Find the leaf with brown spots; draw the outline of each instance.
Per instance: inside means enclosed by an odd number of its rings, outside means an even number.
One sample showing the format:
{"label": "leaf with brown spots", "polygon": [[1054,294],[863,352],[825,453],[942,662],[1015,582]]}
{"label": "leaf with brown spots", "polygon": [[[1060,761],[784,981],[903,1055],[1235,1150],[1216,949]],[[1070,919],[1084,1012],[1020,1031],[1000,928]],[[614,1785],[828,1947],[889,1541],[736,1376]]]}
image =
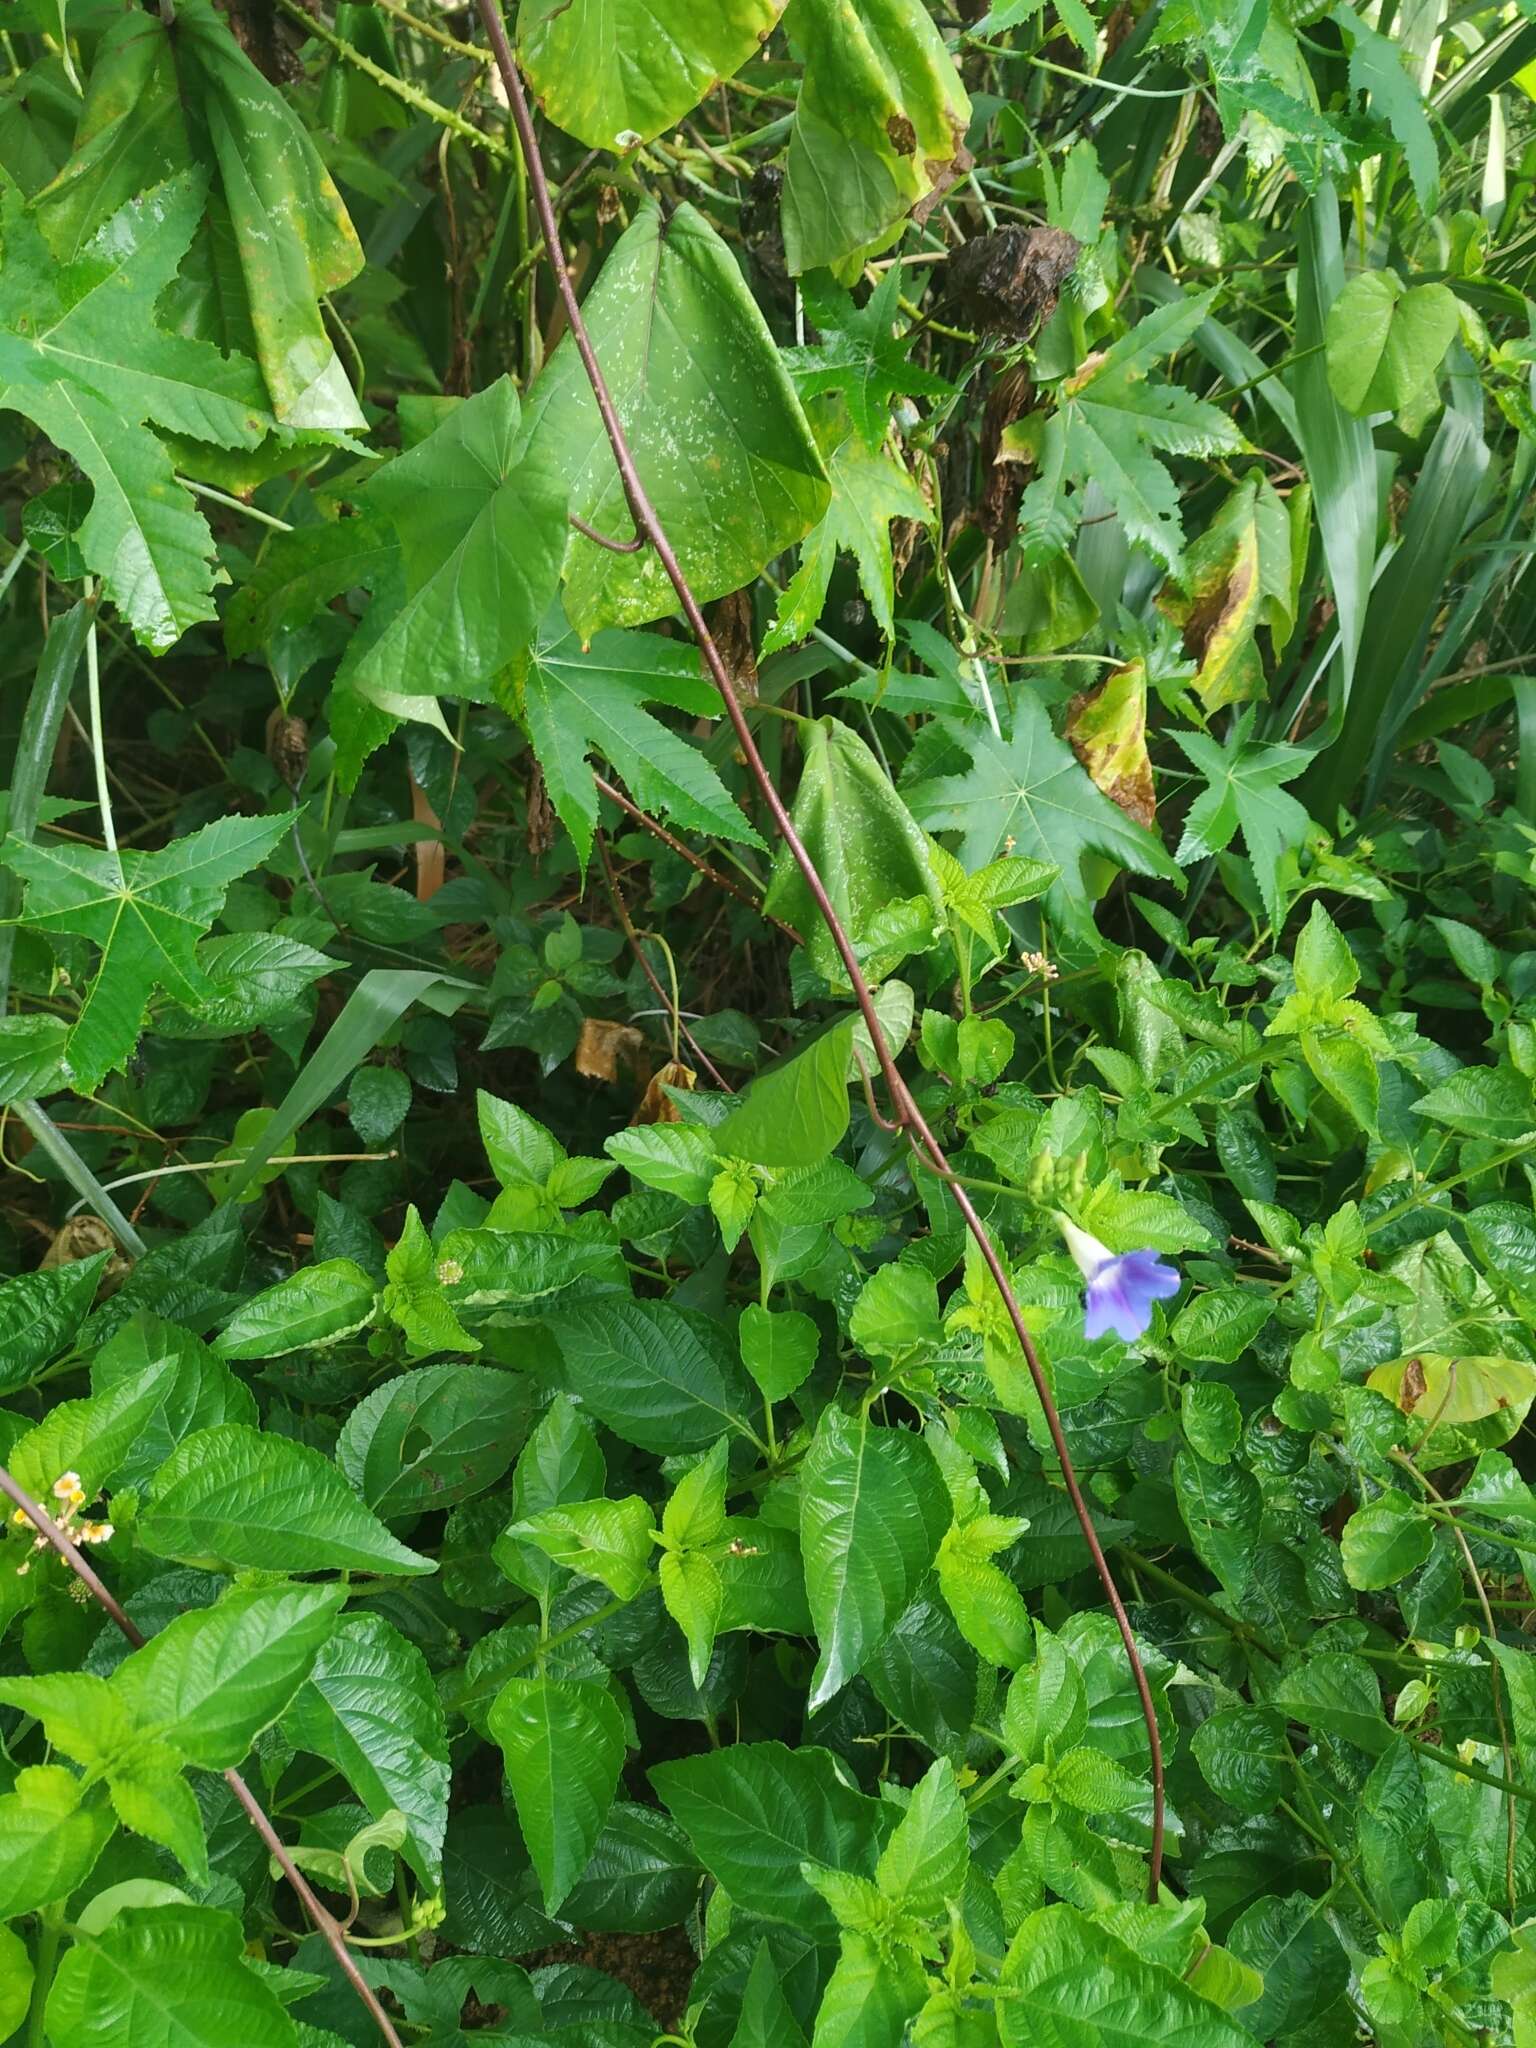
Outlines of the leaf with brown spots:
{"label": "leaf with brown spots", "polygon": [[1150,828],[1155,820],[1155,790],[1146,741],[1146,665],[1140,658],[1113,671],[1096,690],[1081,693],[1071,701],[1065,731],[1076,755],[1096,785],[1131,818]]}

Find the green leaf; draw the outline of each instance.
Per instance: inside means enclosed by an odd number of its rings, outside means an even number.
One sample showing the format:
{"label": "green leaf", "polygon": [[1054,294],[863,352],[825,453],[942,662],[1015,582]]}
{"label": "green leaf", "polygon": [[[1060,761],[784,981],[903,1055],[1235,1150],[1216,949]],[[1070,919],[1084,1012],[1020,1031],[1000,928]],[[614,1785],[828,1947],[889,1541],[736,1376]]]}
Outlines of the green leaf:
{"label": "green leaf", "polygon": [[998,2015],[1003,2048],[1035,2048],[1046,2040],[1065,2048],[1130,2048],[1130,2044],[1155,2041],[1178,2044],[1178,2048],[1247,2048],[1253,2038],[1217,2007],[1186,1986],[1175,1971],[1149,1959],[1069,1904],[1056,1904],[1028,1916],[1009,1948],[1000,1980],[1009,1995],[999,2001]]}
{"label": "green leaf", "polygon": [[1237,1398],[1230,1387],[1215,1381],[1186,1381],[1180,1391],[1180,1421],[1186,1440],[1201,1458],[1212,1464],[1224,1464],[1231,1458],[1241,1438],[1244,1419]]}
{"label": "green leaf", "polygon": [[[773,341],[730,253],[701,215],[685,202],[666,218],[648,201],[607,258],[582,311],[646,490],[693,590],[701,601],[745,587],[772,558],[804,535],[826,510],[828,490],[819,455]],[[528,405],[525,431],[529,459],[569,480],[571,513],[616,539],[632,531],[624,493],[584,370],[567,335],[540,377]],[[586,637],[605,625],[639,623],[673,612],[676,596],[653,550],[618,557],[577,535],[567,558],[565,608],[574,626]]]}
{"label": "green leaf", "polygon": [[28,1383],[34,1373],[65,1349],[90,1309],[109,1255],[105,1253],[21,1275],[0,1284],[0,1392],[8,1393]]}
{"label": "green leaf", "polygon": [[[568,1502],[593,1499],[599,1495],[606,1479],[606,1464],[591,1423],[566,1395],[555,1396],[518,1457],[512,1496],[515,1517],[523,1521]],[[543,1545],[514,1538],[509,1530],[496,1538],[491,1554],[498,1568],[514,1583],[542,1598],[554,1582],[554,1572]]]}
{"label": "green leaf", "polygon": [[555,1563],[576,1574],[599,1581],[620,1600],[633,1600],[649,1579],[654,1519],[644,1498],[632,1495],[616,1500],[601,1498],[551,1505],[510,1524],[493,1550],[499,1563],[506,1554],[515,1559],[522,1545],[532,1545]]}
{"label": "green leaf", "polygon": [[39,1721],[50,1747],[89,1767],[111,1768],[141,1743],[140,1734],[118,1696],[104,1678],[84,1672],[49,1672],[38,1676],[13,1678],[0,1682],[0,1700]]}
{"label": "green leaf", "polygon": [[1529,1079],[1509,1068],[1470,1067],[1454,1073],[1412,1104],[1414,1111],[1464,1136],[1486,1139],[1502,1144],[1516,1142],[1536,1128],[1536,1106]]}
{"label": "green leaf", "polygon": [[965,1524],[955,1523],[942,1539],[935,1563],[943,1597],[964,1637],[988,1662],[1014,1668],[1024,1661],[1031,1640],[1030,1623],[1021,1596],[1004,1569],[992,1561],[998,1553],[1010,1548],[1028,1526],[1024,1518],[979,1514]]}
{"label": "green leaf", "polygon": [[1179,565],[1183,536],[1176,485],[1156,453],[1187,457],[1236,452],[1244,440],[1225,413],[1177,384],[1147,382],[1146,369],[1182,345],[1205,318],[1213,293],[1182,297],[1153,311],[1103,353],[1092,355],[1058,387],[1058,410],[1042,430],[1031,415],[1003,431],[999,458],[1038,461],[1039,474],[1029,491],[1041,500],[1032,523],[1057,522],[1061,513],[1061,490],[1068,477],[1096,482],[1128,535],[1172,571]]}
{"label": "green leaf", "polygon": [[586,1865],[611,1806],[625,1752],[624,1722],[610,1692],[601,1684],[543,1678],[512,1678],[502,1687],[490,1711],[490,1732],[501,1746],[523,1836],[539,1876],[546,1911],[553,1912],[564,1902]]}
{"label": "green leaf", "polygon": [[226,2048],[236,2040],[246,2048],[298,2048],[299,2032],[271,1987],[246,1962],[241,1924],[233,1915],[193,1904],[126,1908],[95,1936],[78,1937],[62,1960],[47,2000],[47,2027],[51,2039],[78,2042],[82,2048],[118,2048],[130,2041],[138,2048]]}
{"label": "green leaf", "polygon": [[664,1553],[659,1568],[660,1590],[665,1607],[683,1634],[688,1650],[690,1675],[696,1688],[704,1687],[723,1610],[723,1589],[720,1571],[712,1559],[698,1551]]}
{"label": "green leaf", "polygon": [[1243,2022],[1257,2040],[1302,2036],[1309,2025],[1342,1999],[1349,1983],[1350,1963],[1320,1901],[1297,1891],[1285,1897],[1262,1897],[1247,1907],[1225,1938],[1231,1953],[1261,1973],[1265,1987],[1260,1999],[1243,2010]]}
{"label": "green leaf", "polygon": [[848,1334],[853,1344],[867,1356],[895,1360],[932,1354],[944,1338],[936,1284],[930,1274],[916,1265],[899,1261],[878,1268],[864,1284],[848,1315]]}
{"label": "green leaf", "polygon": [[68,1036],[66,1053],[72,1084],[88,1094],[132,1054],[153,991],[160,987],[181,1003],[194,1006],[214,989],[196,957],[196,943],[222,909],[228,885],[262,861],[289,828],[286,818],[220,818],[157,853],[103,851],[74,844],[28,845],[11,837],[0,851],[0,859],[27,883],[25,922],[35,930],[87,938],[102,950],[98,968]]}
{"label": "green leaf", "polygon": [[1369,428],[1338,405],[1329,381],[1324,352],[1327,315],[1345,285],[1337,198],[1332,187],[1325,182],[1310,200],[1302,218],[1297,276],[1296,361],[1290,384],[1296,402],[1298,442],[1314,494],[1325,570],[1338,615],[1338,715],[1352,685],[1371,591],[1378,520],[1378,486],[1375,454]]}
{"label": "green leaf", "polygon": [[1433,1545],[1434,1527],[1405,1494],[1390,1488],[1351,1515],[1340,1538],[1343,1568],[1350,1585],[1358,1590],[1376,1591],[1397,1583],[1424,1563]]}
{"label": "green leaf", "polygon": [[19,1100],[52,1094],[63,1086],[68,1029],[64,1019],[50,1015],[36,1014],[0,1018],[0,1108]]}
{"label": "green leaf", "polygon": [[224,1359],[268,1359],[322,1346],[358,1332],[371,1321],[378,1293],[372,1278],[350,1259],[338,1258],[300,1269],[244,1303],[222,1330],[213,1348]]}
{"label": "green leaf", "polygon": [[748,1976],[742,1999],[740,2018],[729,2048],[805,2048],[805,2038],[786,1999],[769,1944],[765,1940],[760,1944]]}
{"label": "green leaf", "polygon": [[138,1728],[163,1740],[187,1760],[207,1769],[225,1769],[241,1763],[258,1736],[281,1717],[335,1628],[344,1601],[341,1587],[281,1585],[232,1590],[214,1606],[180,1615],[121,1663],[112,1679],[113,1690]]}
{"label": "green leaf", "polygon": [[1181,1450],[1174,1461],[1174,1495],[1196,1554],[1234,1596],[1247,1586],[1260,1536],[1264,1505],[1257,1480],[1241,1466],[1231,1464],[1215,1466],[1198,1456]]}
{"label": "green leaf", "polygon": [[601,1421],[627,1441],[660,1453],[684,1453],[711,1445],[724,1428],[750,1434],[746,1419],[755,1405],[745,1376],[715,1327],[668,1304],[611,1299],[553,1313],[544,1324],[558,1346],[566,1387]]}
{"label": "green leaf", "polygon": [[1213,1791],[1241,1814],[1254,1815],[1271,1812],[1291,1784],[1295,1760],[1286,1740],[1284,1718],[1270,1708],[1243,1705],[1220,1710],[1203,1721],[1195,1731],[1191,1745],[1196,1760]]}
{"label": "green leaf", "polygon": [[862,1933],[844,1932],[838,1961],[828,1982],[818,2011],[815,2038],[818,2048],[874,2048],[906,2039],[906,2027],[928,1997],[928,1981],[915,1954]]}
{"label": "green leaf", "polygon": [[890,527],[895,519],[931,525],[932,510],[907,469],[890,454],[866,447],[857,434],[850,434],[827,451],[827,469],[833,495],[825,515],[802,542],[799,565],[780,595],[774,621],[761,647],[764,655],[809,637],[822,615],[839,552],[852,556],[860,585],[889,648],[895,636],[895,578]]}
{"label": "green leaf", "polygon": [[122,1825],[171,1852],[193,1884],[207,1885],[209,1878],[208,1849],[201,1811],[191,1787],[180,1773],[174,1757],[166,1760],[170,1768],[158,1769],[154,1758],[130,1761],[110,1776],[109,1791],[112,1807]]}
{"label": "green leaf", "polygon": [[12,1790],[0,1797],[0,1920],[33,1911],[68,1896],[86,1879],[115,1827],[99,1788],[85,1803],[79,1778],[61,1765],[40,1765],[19,1771]]}
{"label": "green leaf", "polygon": [[1091,942],[1096,936],[1080,870],[1085,855],[1100,855],[1133,872],[1177,880],[1180,871],[1153,834],[1132,820],[1096,788],[1066,744],[1055,736],[1042,700],[1032,692],[1020,692],[1010,739],[1003,742],[984,730],[939,722],[971,765],[965,772],[934,777],[907,790],[913,814],[930,830],[959,832],[958,858],[969,871],[983,868],[1005,850],[1060,870],[1044,897],[1052,920]]}
{"label": "green leaf", "polygon": [[801,1926],[819,1942],[836,1939],[836,1923],[824,1902],[801,1873],[805,1863],[872,1877],[883,1838],[894,1816],[889,1808],[848,1786],[830,1752],[817,1748],[793,1750],[776,1741],[741,1744],[651,1768],[650,1778],[663,1802],[686,1833],[702,1863],[731,1897],[760,1917]]}
{"label": "green leaf", "polygon": [[1399,411],[1429,387],[1458,330],[1461,310],[1453,293],[1442,283],[1406,288],[1394,271],[1362,271],[1350,279],[1328,309],[1326,362],[1330,386],[1340,405],[1356,416]]}
{"label": "green leaf", "polygon": [[1036,1653],[1034,1661],[1020,1669],[1009,1688],[1004,1707],[1003,1732],[1008,1749],[1025,1763],[1037,1762],[1045,1755],[1049,1742],[1066,1749],[1080,1740],[1088,1727],[1088,1703],[1079,1669],[1059,1639],[1037,1621],[1035,1625]]}
{"label": "green leaf", "polygon": [[1170,1334],[1182,1358],[1233,1365],[1271,1319],[1275,1306],[1270,1295],[1252,1287],[1219,1287],[1195,1296],[1177,1313]]}
{"label": "green leaf", "polygon": [[966,1812],[950,1762],[936,1759],[912,1791],[910,1802],[882,1851],[874,1877],[881,1891],[904,1911],[920,1918],[933,1918],[962,1896],[970,1861],[970,1844]]}
{"label": "green leaf", "polygon": [[142,1311],[121,1325],[97,1353],[91,1365],[91,1387],[97,1396],[162,1359],[171,1367],[157,1411],[140,1429],[129,1455],[117,1466],[116,1483],[138,1487],[150,1479],[180,1441],[194,1431],[224,1422],[255,1423],[257,1410],[252,1394],[205,1344],[182,1328]]}
{"label": "green leaf", "polygon": [[1427,217],[1435,212],[1439,193],[1439,155],[1424,100],[1404,61],[1408,54],[1398,43],[1371,26],[1349,6],[1335,4],[1330,13],[1349,49],[1349,81],[1352,89],[1368,96],[1373,114],[1385,123],[1403,149],[1419,206]]}
{"label": "green leaf", "polygon": [[517,15],[517,49],[543,111],[553,123],[592,148],[625,152],[673,127],[702,100],[718,80],[730,79],[771,35],[785,0],[724,0],[702,13],[680,0],[580,0],[532,0]]}
{"label": "green leaf", "polygon": [[598,1932],[645,1933],[673,1927],[685,1918],[696,1900],[702,1873],[681,1830],[658,1808],[616,1801],[579,1882],[565,1902],[565,1917],[582,1927]]}
{"label": "green leaf", "polygon": [[525,454],[520,435],[522,416],[515,385],[505,376],[455,407],[431,435],[377,473],[358,495],[364,512],[389,525],[398,538],[403,585],[401,602],[376,593],[374,605],[388,604],[388,617],[370,621],[365,643],[355,640],[337,681],[391,710],[405,679],[412,694],[482,697],[499,671],[530,645],[557,588],[567,540],[565,481]]}
{"label": "green leaf", "polygon": [[[806,316],[821,336],[817,343],[787,351],[785,358],[798,389],[804,396],[839,391],[865,450],[878,452],[889,431],[893,400],[910,394],[942,399],[953,395],[954,386],[912,359],[906,334],[897,332],[901,271],[892,265],[861,308],[848,293],[823,280],[809,277],[800,290]],[[927,518],[927,504],[917,516]]]}
{"label": "green leaf", "polygon": [[392,1810],[404,1814],[409,1824],[402,1854],[430,1890],[440,1890],[451,1775],[443,1709],[424,1655],[380,1614],[351,1615],[332,1631],[283,1719],[284,1734],[295,1746],[335,1765],[377,1821]]}
{"label": "green leaf", "polygon": [[[31,2004],[35,1978],[32,1962],[26,1946],[18,1934],[7,1928],[0,1927],[0,2029],[5,2030],[2,2039],[19,2033]],[[759,2048],[768,2048],[765,2041]]]}
{"label": "green leaf", "polygon": [[351,1486],[378,1516],[391,1522],[432,1509],[449,1508],[488,1490],[507,1471],[518,1449],[533,1405],[530,1389],[523,1376],[478,1365],[428,1365],[390,1380],[357,1403],[345,1421],[337,1444],[336,1459]]}
{"label": "green leaf", "polygon": [[440,1258],[414,1204],[408,1208],[400,1236],[386,1256],[387,1284],[380,1298],[381,1309],[404,1333],[407,1351],[414,1357],[445,1350],[474,1352],[480,1349],[480,1342],[463,1328],[445,1294],[456,1266],[463,1278],[463,1260],[450,1261],[446,1248]]}
{"label": "green leaf", "polygon": [[158,1356],[90,1398],[59,1403],[36,1426],[17,1437],[6,1459],[15,1480],[37,1500],[53,1505],[52,1487],[67,1473],[75,1473],[88,1502],[113,1481],[163,1401],[176,1375],[173,1359]]}
{"label": "green leaf", "polygon": [[963,147],[971,109],[954,64],[922,0],[794,0],[785,18],[786,31],[804,53],[804,71],[786,157],[782,220],[786,260],[792,275],[839,264],[895,230],[910,212],[923,219],[969,162]]}
{"label": "green leaf", "polygon": [[818,1329],[810,1317],[797,1310],[771,1311],[754,1302],[743,1307],[738,1329],[742,1361],[769,1403],[787,1398],[805,1381],[815,1364],[819,1346]]}
{"label": "green leaf", "polygon": [[820,1651],[809,1694],[812,1708],[823,1704],[854,1677],[906,1606],[932,1564],[940,1540],[951,1519],[950,1497],[931,1451],[922,1439],[902,1429],[874,1427],[865,1411],[850,1417],[833,1405],[824,1411],[801,1473],[800,1530],[808,1596]]}
{"label": "green leaf", "polygon": [[1280,862],[1286,853],[1300,847],[1311,822],[1304,806],[1284,790],[1284,784],[1295,779],[1313,758],[1309,749],[1285,745],[1261,744],[1248,739],[1252,718],[1246,715],[1235,723],[1224,746],[1205,734],[1175,729],[1172,735],[1207,784],[1188,809],[1176,858],[1182,865],[1224,850],[1240,828],[1272,930],[1278,933],[1284,921],[1285,900],[1280,883]]}
{"label": "green leaf", "polygon": [[725,1504],[728,1488],[729,1437],[723,1436],[680,1477],[664,1509],[661,1526],[664,1537],[673,1545],[699,1549],[720,1541],[726,1526]]}
{"label": "green leaf", "polygon": [[40,199],[49,238],[68,253],[120,200],[166,172],[193,164],[211,182],[207,220],[172,294],[178,319],[186,328],[258,357],[276,416],[292,431],[363,427],[364,417],[330,340],[319,299],[348,283],[361,268],[364,255],[337,191],[303,122],[284,96],[248,57],[220,13],[205,0],[193,0],[170,22],[155,16],[127,16],[102,40],[77,141],[83,145]]}
{"label": "green leaf", "polygon": [[383,522],[349,513],[345,518],[297,527],[290,533],[272,535],[255,568],[230,599],[224,614],[225,648],[234,658],[252,654],[305,624],[333,598],[352,588],[373,588],[387,578],[398,556],[398,543]]}
{"label": "green leaf", "polygon": [[781,1063],[760,1074],[744,1092],[738,1105],[712,1132],[717,1152],[778,1169],[814,1166],[827,1158],[846,1132],[849,1123],[848,1072],[856,1018],[846,1016]]}
{"label": "green leaf", "polygon": [[367,1146],[382,1145],[399,1130],[410,1108],[413,1092],[409,1076],[397,1068],[370,1065],[358,1069],[348,1087],[348,1118],[359,1139]]}
{"label": "green leaf", "polygon": [[361,1503],[333,1464],[310,1446],[237,1424],[226,1424],[188,1436],[156,1476],[138,1522],[139,1541],[153,1554],[215,1570],[243,1569],[309,1571],[347,1568],[391,1574],[417,1574],[435,1569],[432,1561],[398,1543],[374,1514]]}
{"label": "green leaf", "polygon": [[720,716],[719,694],[704,680],[696,651],[656,636],[618,629],[579,635],[556,612],[516,674],[517,695],[503,700],[522,710],[552,801],[584,864],[590,858],[598,804],[588,757],[599,754],[622,775],[643,807],[694,831],[752,845],[762,844],[702,753],[645,709],[646,702],[658,702],[697,716]]}
{"label": "green leaf", "polygon": [[489,1165],[501,1187],[544,1188],[557,1166],[566,1159],[566,1151],[544,1126],[518,1106],[481,1090],[476,1091],[477,1124]]}
{"label": "green leaf", "polygon": [[188,627],[212,617],[212,535],[189,493],[176,482],[170,455],[145,423],[229,446],[253,447],[266,432],[265,395],[252,366],[158,326],[154,307],[188,248],[202,210],[203,182],[186,172],[123,206],[90,244],[57,264],[14,183],[0,193],[0,233],[5,247],[5,281],[0,296],[0,408],[23,412],[78,464],[95,489],[91,507],[76,536],[87,563],[144,644],[157,652],[167,650]]}
{"label": "green leaf", "polygon": [[[803,765],[791,815],[797,832],[815,862],[840,921],[856,942],[875,915],[894,899],[925,898],[936,926],[943,921],[944,899],[929,859],[925,837],[866,742],[842,722],[828,716],[799,727]],[[782,845],[775,858],[763,908],[800,930],[816,972],[835,987],[847,987],[846,971],[796,861]],[[721,1150],[736,1149],[723,1134],[716,1133]]]}

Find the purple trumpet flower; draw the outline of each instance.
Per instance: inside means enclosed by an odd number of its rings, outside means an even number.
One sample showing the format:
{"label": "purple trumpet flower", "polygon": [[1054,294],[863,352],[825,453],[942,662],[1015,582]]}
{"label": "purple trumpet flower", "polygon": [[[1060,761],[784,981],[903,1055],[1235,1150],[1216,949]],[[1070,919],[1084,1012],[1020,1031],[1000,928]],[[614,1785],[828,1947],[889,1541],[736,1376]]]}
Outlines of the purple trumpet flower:
{"label": "purple trumpet flower", "polygon": [[1112,1331],[1129,1343],[1143,1336],[1150,1326],[1152,1302],[1173,1297],[1181,1285],[1179,1273],[1149,1248],[1117,1255],[1094,1236],[1058,1213],[1057,1220],[1069,1249],[1085,1280],[1085,1335],[1090,1341]]}

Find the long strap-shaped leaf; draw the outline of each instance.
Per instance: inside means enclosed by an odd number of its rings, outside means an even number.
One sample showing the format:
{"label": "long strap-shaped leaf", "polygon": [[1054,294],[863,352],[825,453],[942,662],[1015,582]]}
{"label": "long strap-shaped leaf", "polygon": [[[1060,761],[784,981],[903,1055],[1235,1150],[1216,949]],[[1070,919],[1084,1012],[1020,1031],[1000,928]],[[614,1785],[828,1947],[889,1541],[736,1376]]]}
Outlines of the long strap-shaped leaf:
{"label": "long strap-shaped leaf", "polygon": [[436,1007],[453,1009],[473,988],[439,972],[380,968],[366,973],[274,1112],[255,1146],[244,1158],[231,1183],[227,1198],[236,1200],[300,1125],[320,1108],[413,1003],[438,995]]}
{"label": "long strap-shaped leaf", "polygon": [[1065,1485],[1123,1641],[1141,1705],[1150,1749],[1153,1798],[1149,1892],[1154,1903],[1160,1893],[1164,1827],[1164,1773],[1160,1735],[1152,1693],[1123,1601],[1075,1473],[1055,1402],[1002,1261],[964,1186],[954,1176],[943,1151],[893,1060],[865,976],[815,863],[798,834],[787,807],[767,769],[725,663],[671,543],[649,499],[595,353],[563,255],[554,205],[526,95],[497,0],[476,0],[496,60],[527,169],[545,246],[570,328],[618,468],[637,533],[655,550],[718,690],[748,769],[827,929],[862,1013],[894,1114],[893,1124],[938,1175],[943,1177],[1004,1303],[1044,1412]]}

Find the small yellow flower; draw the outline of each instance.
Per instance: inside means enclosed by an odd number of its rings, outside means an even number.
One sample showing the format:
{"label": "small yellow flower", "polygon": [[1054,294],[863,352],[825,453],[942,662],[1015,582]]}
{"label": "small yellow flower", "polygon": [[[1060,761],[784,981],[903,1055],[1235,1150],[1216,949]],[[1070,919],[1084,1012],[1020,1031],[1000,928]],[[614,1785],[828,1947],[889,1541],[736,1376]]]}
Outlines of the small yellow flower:
{"label": "small yellow flower", "polygon": [[85,1497],[79,1474],[69,1470],[54,1482],[52,1489],[55,1498],[72,1506],[78,1506],[84,1503]]}
{"label": "small yellow flower", "polygon": [[464,1268],[458,1260],[451,1258],[443,1258],[436,1267],[436,1279],[441,1286],[447,1287],[459,1284],[464,1278]]}

